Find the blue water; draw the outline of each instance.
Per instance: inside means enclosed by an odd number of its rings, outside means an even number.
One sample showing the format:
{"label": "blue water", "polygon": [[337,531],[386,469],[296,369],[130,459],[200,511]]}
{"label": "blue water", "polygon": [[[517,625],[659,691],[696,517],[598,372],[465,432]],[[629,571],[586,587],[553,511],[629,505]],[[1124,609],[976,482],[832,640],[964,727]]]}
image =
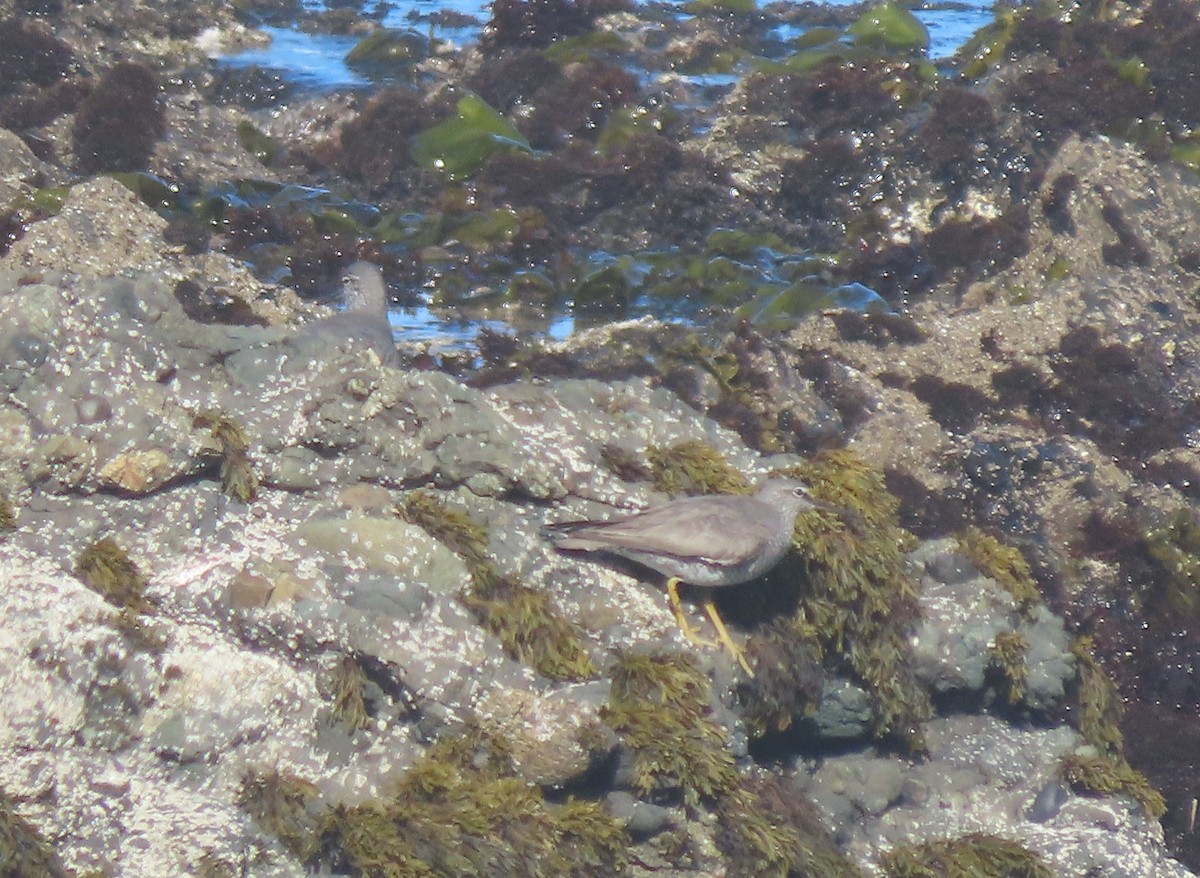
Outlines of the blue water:
{"label": "blue water", "polygon": [[[309,32],[287,27],[262,27],[272,40],[268,46],[243,51],[221,59],[221,63],[234,67],[257,67],[274,71],[302,89],[323,90],[372,87],[371,81],[345,64],[346,55],[358,41],[359,37]],[[490,0],[367,0],[363,6],[363,16],[382,21],[385,27],[414,30],[451,46],[464,45],[480,39],[483,24],[490,15]],[[930,34],[929,57],[934,60],[948,59],[995,16],[993,0],[964,0],[913,10]],[[450,319],[433,308],[396,309],[390,317],[396,337],[417,342],[428,341],[450,349],[469,347],[482,327],[502,330],[506,326],[498,321]],[[554,340],[569,336],[576,326],[571,315],[550,315],[542,334]],[[690,77],[696,87],[726,90],[736,82],[736,74],[708,74]],[[803,27],[785,24],[774,29],[773,34],[784,46],[804,33]],[[305,8],[316,13],[323,9],[322,0],[306,0]],[[465,18],[445,24],[444,13],[455,13]],[[831,5],[851,5],[855,0],[824,0]]]}
{"label": "blue water", "polygon": [[[262,31],[271,37],[271,45],[243,51],[223,58],[221,62],[236,67],[256,66],[280,71],[289,79],[304,87],[333,89],[368,85],[367,80],[345,65],[344,57],[357,42],[358,37],[307,32],[292,28],[264,27]],[[396,2],[389,2],[367,3],[363,9],[364,16],[374,18],[378,5],[387,11],[381,16],[384,26],[399,29],[410,28],[423,32],[429,31],[428,17],[437,13],[452,12],[475,19],[478,23],[459,27],[433,26],[431,31],[438,39],[459,45],[477,40],[489,13],[490,0],[403,0]],[[915,9],[914,13],[930,31],[929,56],[936,61],[950,57],[978,30],[994,19],[994,6],[991,0],[966,0],[927,9]],[[783,25],[774,31],[781,41],[789,42],[805,32],[799,26]],[[824,0],[828,5],[850,5],[857,0]],[[320,9],[320,2],[309,2],[308,8]]]}
{"label": "blue water", "polygon": [[281,72],[285,78],[304,88],[317,89],[335,89],[355,86],[366,87],[370,81],[355,73],[345,63],[345,57],[358,41],[359,37],[351,36],[307,33],[297,29],[267,26],[260,29],[272,39],[268,46],[249,49],[224,57],[222,63],[235,68],[258,67]]}

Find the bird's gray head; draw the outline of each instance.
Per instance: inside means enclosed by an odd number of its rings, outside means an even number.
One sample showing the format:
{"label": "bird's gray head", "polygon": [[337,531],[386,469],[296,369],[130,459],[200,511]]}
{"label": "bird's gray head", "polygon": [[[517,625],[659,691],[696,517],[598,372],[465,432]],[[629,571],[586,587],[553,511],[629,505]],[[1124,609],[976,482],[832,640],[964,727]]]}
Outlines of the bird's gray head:
{"label": "bird's gray head", "polygon": [[812,497],[807,486],[797,480],[784,478],[774,478],[765,482],[758,491],[757,499],[776,507],[793,517],[803,511],[813,508],[830,508],[826,505]]}
{"label": "bird's gray head", "polygon": [[379,267],[364,260],[357,260],[346,269],[343,277],[344,313],[362,313],[387,317],[388,298],[385,280]]}

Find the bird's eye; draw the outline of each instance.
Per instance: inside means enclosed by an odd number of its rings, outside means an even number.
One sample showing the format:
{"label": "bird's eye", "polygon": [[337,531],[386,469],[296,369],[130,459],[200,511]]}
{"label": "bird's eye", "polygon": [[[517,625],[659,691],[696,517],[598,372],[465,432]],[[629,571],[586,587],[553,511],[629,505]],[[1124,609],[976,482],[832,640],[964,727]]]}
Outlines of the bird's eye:
{"label": "bird's eye", "polygon": [[795,487],[792,492],[794,497],[800,498],[804,498],[808,496],[808,492],[806,488],[802,487]]}

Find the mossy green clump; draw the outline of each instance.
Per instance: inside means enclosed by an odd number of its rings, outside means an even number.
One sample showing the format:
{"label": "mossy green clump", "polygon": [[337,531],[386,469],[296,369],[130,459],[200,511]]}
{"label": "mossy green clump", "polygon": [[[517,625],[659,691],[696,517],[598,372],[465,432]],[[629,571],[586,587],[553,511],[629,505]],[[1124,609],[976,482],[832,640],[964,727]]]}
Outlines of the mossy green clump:
{"label": "mossy green clump", "polygon": [[319,823],[317,851],[308,864],[361,876],[387,876],[391,878],[451,878],[468,875],[484,878],[519,875],[531,878],[603,878],[624,874],[630,840],[624,828],[597,803],[570,798],[562,805],[547,804],[539,788],[518,778],[503,743],[475,731],[463,736],[440,740],[407,772],[391,799],[352,807],[336,806],[327,810]]}
{"label": "mossy green clump", "polygon": [[1076,660],[1076,699],[1078,706],[1077,729],[1086,741],[1102,753],[1109,754],[1121,754],[1123,747],[1123,736],[1120,725],[1123,714],[1123,703],[1115,684],[1099,664],[1093,654],[1093,640],[1089,637],[1080,637],[1071,645],[1071,651]]}
{"label": "mossy green clump", "polygon": [[600,458],[609,471],[625,482],[648,481],[651,477],[650,470],[642,458],[627,449],[614,445],[603,445],[600,451]]}
{"label": "mossy green clump", "polygon": [[146,581],[137,566],[123,549],[112,538],[104,538],[88,546],[77,559],[74,571],[75,575],[94,591],[115,607],[140,612],[150,607],[145,597]]}
{"label": "mossy green clump", "polygon": [[491,565],[488,555],[488,536],[486,528],[474,520],[465,512],[448,506],[430,490],[417,490],[410,493],[403,504],[397,511],[401,518],[420,527],[463,559],[473,574],[476,569]]}
{"label": "mossy green clump", "polygon": [[16,514],[15,509],[11,502],[6,496],[0,495],[0,531],[10,531],[16,529]]}
{"label": "mossy green clump", "polygon": [[1062,759],[1059,770],[1062,777],[1076,792],[1116,795],[1126,794],[1139,803],[1150,818],[1156,820],[1165,815],[1166,807],[1164,798],[1150,783],[1144,775],[1134,769],[1121,757],[1092,757],[1069,755]]}
{"label": "mossy green clump", "polygon": [[465,597],[465,603],[500,640],[515,659],[531,666],[550,679],[565,681],[579,681],[595,678],[597,671],[582,643],[578,627],[562,617],[545,593],[517,584],[506,578],[500,578],[493,581],[485,591],[475,590]]}
{"label": "mossy green clump", "polygon": [[927,48],[930,40],[928,30],[913,13],[903,6],[885,2],[869,9],[846,28],[846,32],[860,45],[881,47],[895,51],[916,52]]}
{"label": "mossy green clump", "polygon": [[722,493],[747,494],[752,491],[745,476],[725,460],[724,456],[709,444],[701,440],[689,440],[669,446],[652,446],[646,453],[652,480],[657,489],[671,496],[682,494],[718,494]]}
{"label": "mossy green clump", "polygon": [[584,645],[579,628],[561,615],[545,593],[524,586],[500,574],[488,556],[488,537],[486,529],[464,512],[450,508],[429,491],[414,491],[398,513],[406,520],[421,527],[465,560],[472,582],[471,589],[461,597],[463,602],[499,639],[512,657],[531,666],[552,680],[577,681],[594,678],[597,672]]}
{"label": "mossy green clump", "polygon": [[77,557],[73,575],[119,610],[114,624],[133,646],[152,652],[160,651],[164,645],[162,637],[149,626],[143,615],[154,608],[145,595],[147,581],[134,562],[114,539],[102,538],[89,546]]}
{"label": "mossy green clump", "polygon": [[886,874],[892,878],[1054,878],[1054,873],[1037,855],[1014,841],[983,833],[972,833],[959,838],[897,847],[883,855],[881,859]]}
{"label": "mossy green clump", "polygon": [[610,699],[601,716],[619,735],[632,756],[632,781],[635,792],[642,796],[678,796],[690,808],[704,804],[714,809],[719,824],[715,842],[725,855],[728,874],[737,878],[785,878],[796,875],[819,875],[823,878],[861,878],[861,872],[840,853],[812,804],[794,790],[783,791],[772,779],[741,777],[729,748],[727,731],[711,718],[712,695],[710,682],[690,654],[620,652],[613,673]]}
{"label": "mossy green clump", "polygon": [[1012,595],[1022,615],[1029,617],[1042,600],[1028,563],[1017,549],[1003,544],[978,528],[971,527],[957,537],[959,551],[983,574],[993,579]]}
{"label": "mossy green clump", "polygon": [[1144,539],[1144,549],[1161,572],[1152,588],[1153,599],[1164,603],[1171,613],[1193,619],[1200,615],[1200,524],[1187,509],[1175,515],[1169,526],[1148,531]]}
{"label": "mossy green clump", "polygon": [[261,163],[269,166],[279,157],[283,150],[282,146],[276,139],[265,133],[248,120],[242,120],[237,123],[236,134],[240,145]]}
{"label": "mossy green clump", "polygon": [[1026,659],[1029,648],[1028,640],[1017,631],[1003,631],[998,633],[988,650],[991,667],[995,668],[1004,678],[1007,684],[1009,705],[1016,705],[1025,695],[1028,674]]}
{"label": "mossy green clump", "polygon": [[318,841],[317,829],[320,816],[318,787],[298,776],[273,770],[265,772],[249,771],[244,775],[237,797],[238,804],[255,822],[261,829],[277,839],[292,854],[302,860],[308,860],[316,853]]}
{"label": "mossy green clump", "polygon": [[846,510],[841,516],[826,510],[810,510],[797,517],[793,545],[803,561],[807,582],[800,595],[796,616],[797,631],[815,633],[825,660],[847,664],[872,696],[875,734],[901,737],[915,750],[923,749],[921,726],[932,714],[931,702],[911,672],[909,634],[918,617],[917,584],[907,569],[905,551],[914,539],[897,524],[898,501],[885,488],[883,476],[851,451],[827,452],[789,472],[807,482],[816,498]]}
{"label": "mossy green clump", "polygon": [[368,678],[359,661],[352,656],[346,656],[335,668],[331,685],[333,697],[330,715],[334,721],[345,726],[352,732],[360,730],[368,726],[371,721],[364,696],[364,691]]}
{"label": "mossy green clump", "polygon": [[720,800],[717,807],[718,829],[715,840],[727,859],[727,874],[733,878],[789,878],[793,876],[819,876],[823,878],[863,878],[863,872],[838,849],[832,835],[825,826],[815,805],[797,790],[784,790],[777,779],[755,778]]}
{"label": "mossy green clump", "polygon": [[63,878],[67,873],[53,849],[35,828],[17,813],[14,802],[4,793],[0,791],[0,876],[16,878]]}
{"label": "mossy green clump", "polygon": [[220,453],[220,477],[223,491],[227,496],[245,503],[252,501],[257,495],[259,481],[248,451],[249,443],[244,430],[238,423],[223,413],[214,412],[200,415],[195,419],[196,426],[209,426]]}
{"label": "mossy green clump", "polygon": [[415,161],[428,169],[441,173],[450,181],[459,181],[471,176],[482,167],[488,158],[500,152],[519,151],[532,154],[533,150],[527,140],[508,120],[475,94],[467,93],[457,102],[456,115],[417,135],[414,139],[412,153]]}
{"label": "mossy green clump", "polygon": [[[720,345],[715,345],[697,333],[689,333],[664,345],[656,354],[655,362],[660,371],[660,379],[667,386],[674,386],[676,371],[700,368],[716,382],[718,396],[715,402],[689,395],[688,400],[722,425],[737,432],[748,445],[765,453],[782,452],[788,447],[780,422],[779,400],[771,398],[771,380],[755,365],[763,350],[763,338],[748,323],[741,326]],[[716,245],[734,246],[734,242],[717,240]],[[734,300],[739,301],[745,296],[737,295]]]}
{"label": "mossy green clump", "polygon": [[23,214],[23,218],[27,223],[37,221],[57,215],[61,210],[69,193],[69,189],[61,187],[35,189],[18,196],[11,202],[8,209],[13,212]]}
{"label": "mossy green clump", "polygon": [[771,732],[782,732],[789,728],[795,718],[815,711],[820,704],[825,676],[819,635],[793,615],[780,615],[750,637],[746,650],[754,660],[755,676],[739,685],[739,690],[745,709],[745,721],[751,736],[760,737]]}
{"label": "mossy green clump", "polygon": [[709,680],[691,656],[678,653],[647,654],[627,652],[619,654],[613,673],[609,702],[601,713],[606,723],[617,732],[633,755],[633,785],[640,794],[679,790],[689,806],[730,794],[740,783],[724,728],[711,719],[711,689]]}

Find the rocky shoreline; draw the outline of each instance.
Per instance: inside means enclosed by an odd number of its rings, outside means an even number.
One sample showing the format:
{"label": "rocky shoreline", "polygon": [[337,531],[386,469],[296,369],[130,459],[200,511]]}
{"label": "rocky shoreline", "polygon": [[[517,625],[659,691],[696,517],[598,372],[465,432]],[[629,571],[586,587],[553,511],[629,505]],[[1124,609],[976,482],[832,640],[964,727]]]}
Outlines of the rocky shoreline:
{"label": "rocky shoreline", "polygon": [[[1134,50],[1168,5],[1199,33],[1196,5],[1160,1],[1074,26],[1031,14],[996,26],[1005,61],[966,80],[927,82],[917,63],[888,53],[824,58],[825,116],[808,69],[762,66],[717,100],[612,144],[570,127],[560,81],[606,90],[605,119],[628,109],[610,56],[558,59],[552,48],[611,53],[615,37],[647,67],[707,64],[722,45],[756,52],[775,7],[745,15],[720,6],[669,26],[658,7],[499,3],[483,46],[422,56],[412,82],[366,95],[301,96],[270,112],[215,100],[205,46],[242,25],[225,5],[8,3],[0,1],[0,43],[21,39],[39,51],[14,60],[0,104],[2,431],[0,569],[0,873],[28,876],[543,875],[888,875],[1187,876],[1200,860],[1188,824],[1196,703],[1192,618],[1197,611],[1196,412],[1200,184],[1181,149],[1116,136],[1085,107],[1036,146],[1030,105],[1011,84],[1058,64],[1065,94],[1085,38]],[[756,673],[680,635],[656,580],[635,568],[557,553],[540,532],[546,523],[644,508],[682,494],[743,490],[774,472],[802,477],[849,516],[802,513],[792,554],[771,576],[718,597]],[[356,257],[381,264],[392,298],[454,264],[490,289],[536,263],[546,284],[604,318],[562,343],[518,330],[484,334],[470,356],[407,343],[381,357],[377,326],[317,304]],[[711,323],[625,319],[626,276],[558,278],[547,254],[569,245],[629,252],[688,238],[708,241],[703,271],[649,274],[664,290],[691,278],[714,308],[763,242],[794,277],[780,291],[759,277]],[[465,82],[532,147],[484,155],[460,182],[431,175],[418,156],[462,109]],[[227,199],[218,220],[172,197],[249,179],[338,190],[340,216]],[[140,99],[133,64],[153,77],[152,109],[117,121],[151,133],[142,158],[123,168],[137,137],[106,159],[91,130],[112,131],[100,93],[128,112]],[[1191,111],[1155,60],[1143,82],[1169,140]],[[385,240],[383,219],[409,203],[438,218],[444,239]],[[781,241],[842,254],[813,281]],[[875,290],[872,308],[829,308],[828,291],[856,281]],[[283,158],[255,151],[245,125],[269,136]],[[660,76],[658,94],[684,98],[688,83]],[[927,129],[957,111],[967,134]],[[532,77],[508,100],[500,86],[517,71]]]}

